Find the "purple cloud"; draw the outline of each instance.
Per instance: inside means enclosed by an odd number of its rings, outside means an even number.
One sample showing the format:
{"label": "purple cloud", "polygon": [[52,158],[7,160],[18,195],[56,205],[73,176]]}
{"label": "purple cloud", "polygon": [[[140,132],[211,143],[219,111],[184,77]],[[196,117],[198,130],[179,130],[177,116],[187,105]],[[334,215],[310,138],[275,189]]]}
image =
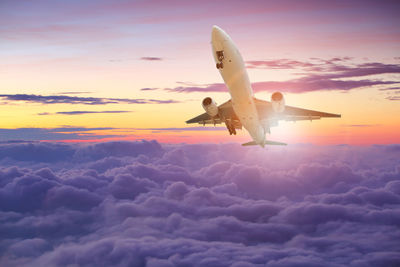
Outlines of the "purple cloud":
{"label": "purple cloud", "polygon": [[340,126],[347,127],[372,127],[381,126],[378,124],[345,124]]}
{"label": "purple cloud", "polygon": [[400,90],[400,87],[393,87],[389,88],[385,88],[379,90],[381,91],[385,91],[396,90]]}
{"label": "purple cloud", "polygon": [[93,114],[106,114],[123,113],[128,113],[133,111],[65,111],[63,112],[50,113],[46,112],[36,114],[38,115],[52,115],[56,114],[61,115],[76,115]]}
{"label": "purple cloud", "polygon": [[167,131],[177,132],[188,131],[226,131],[226,128],[224,127],[220,127],[216,126],[214,127],[193,127],[169,128],[132,128],[135,130],[141,130],[160,131],[158,132]]}
{"label": "purple cloud", "polygon": [[142,57],[139,59],[146,61],[161,61],[164,59],[160,57]]}
{"label": "purple cloud", "polygon": [[[400,64],[385,64],[376,62],[350,65],[341,64],[348,62],[351,58],[346,57],[344,58],[333,58],[329,60],[317,59],[312,60],[317,62],[311,62],[283,59],[260,61],[247,61],[247,68],[270,69],[299,69],[305,72],[303,77],[284,81],[276,81],[256,82],[251,84],[255,92],[266,91],[271,92],[279,90],[284,92],[299,93],[324,90],[338,90],[345,91],[373,86],[379,85],[383,86],[400,84],[399,80],[385,80],[371,79],[366,77],[373,75],[386,74],[395,74],[400,73]],[[227,92],[226,86],[221,83],[213,83],[215,84],[195,85],[185,85],[172,88],[165,88],[164,90],[172,92],[183,92],[187,93],[194,92]],[[363,79],[351,80],[346,78],[361,78]],[[389,100],[396,100],[395,98]]]}
{"label": "purple cloud", "polygon": [[389,100],[392,101],[400,101],[400,96],[389,96],[385,98]]}
{"label": "purple cloud", "polygon": [[62,95],[66,95],[73,94],[71,95],[80,94],[89,94],[94,92],[86,91],[68,91],[66,92],[59,92],[58,94]]}
{"label": "purple cloud", "polygon": [[158,90],[158,88],[150,88],[146,87],[148,88],[142,88],[139,90],[144,91],[149,91]]}
{"label": "purple cloud", "polygon": [[[9,143],[16,142],[50,140],[55,141],[70,140],[89,140],[114,137],[121,137],[127,136],[123,134],[107,134],[100,132],[103,131],[110,130],[127,132],[127,135],[132,137],[136,135],[138,131],[150,131],[154,133],[169,132],[203,131],[226,131],[226,128],[217,126],[213,127],[197,127],[165,128],[124,128],[102,127],[93,127],[89,128],[81,127],[69,127],[47,128],[18,128],[12,129],[4,128],[0,128],[0,144],[5,142]],[[67,112],[67,115],[80,115],[88,113],[104,113],[102,112],[71,111],[73,113]],[[37,115],[44,115],[65,114],[63,113],[48,113],[40,113]],[[122,113],[120,112],[105,112],[108,113]]]}
{"label": "purple cloud", "polygon": [[57,128],[20,128],[10,129],[0,128],[0,142],[8,142],[14,140],[27,140],[32,141],[39,140],[55,140],[78,139],[94,139],[121,136],[121,135],[107,135],[95,133],[91,133],[91,131],[100,131],[105,130],[116,129],[117,128],[105,127],[90,128],[78,127],[61,127]]}
{"label": "purple cloud", "polygon": [[47,96],[30,94],[4,94],[0,96],[1,99],[8,101],[22,101],[34,103],[49,104],[57,104],[61,103],[66,104],[75,104],[94,105],[117,104],[123,103],[128,104],[164,104],[177,103],[180,101],[172,100],[143,99],[135,99],[113,98],[104,98],[86,97],[82,97],[62,95],[57,95]]}
{"label": "purple cloud", "polygon": [[42,143],[18,143],[0,144],[0,265],[13,266],[19,265],[50,266],[81,265],[142,266],[289,266],[297,265],[318,266],[329,264],[333,266],[397,266],[400,262],[398,248],[400,244],[400,145],[362,147],[295,145],[283,148],[249,149],[233,144],[161,145],[155,141],[114,142],[85,145]]}
{"label": "purple cloud", "polygon": [[246,67],[250,69],[254,68],[255,69],[289,69],[306,68],[315,67],[316,64],[315,64],[308,62],[294,60],[286,59],[279,59],[275,60],[262,60],[250,61],[246,61]]}

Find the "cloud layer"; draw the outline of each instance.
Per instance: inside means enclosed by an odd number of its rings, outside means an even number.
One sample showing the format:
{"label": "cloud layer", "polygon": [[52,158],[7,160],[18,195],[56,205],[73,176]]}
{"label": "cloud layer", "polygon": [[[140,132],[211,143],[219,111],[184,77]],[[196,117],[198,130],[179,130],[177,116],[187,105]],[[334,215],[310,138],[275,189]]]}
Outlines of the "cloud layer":
{"label": "cloud layer", "polygon": [[[301,61],[286,59],[251,61],[246,62],[248,69],[275,69],[300,70],[302,77],[284,81],[268,81],[251,83],[255,92],[266,91],[270,92],[279,91],[295,93],[301,93],[313,91],[320,91],[333,90],[346,91],[354,89],[364,88],[378,85],[383,87],[399,85],[400,80],[392,77],[388,80],[377,79],[372,75],[393,74],[400,74],[400,64],[386,64],[374,62],[348,65],[348,61],[352,58],[345,57],[343,58],[333,58],[328,60],[318,59],[314,59],[310,61]],[[173,88],[165,88],[165,90],[172,92],[183,92],[187,93],[194,92],[225,92],[227,89],[223,83],[212,83],[214,84],[196,85],[183,85]]]}
{"label": "cloud layer", "polygon": [[400,263],[398,248],[400,244],[400,149],[399,145],[363,147],[336,146],[332,147],[319,147],[308,145],[300,145],[283,148],[244,148],[236,144],[161,145],[155,141],[113,142],[88,145],[75,145],[44,143],[12,143],[0,145],[0,266],[55,266],[78,265],[127,266],[366,266],[394,266]]}

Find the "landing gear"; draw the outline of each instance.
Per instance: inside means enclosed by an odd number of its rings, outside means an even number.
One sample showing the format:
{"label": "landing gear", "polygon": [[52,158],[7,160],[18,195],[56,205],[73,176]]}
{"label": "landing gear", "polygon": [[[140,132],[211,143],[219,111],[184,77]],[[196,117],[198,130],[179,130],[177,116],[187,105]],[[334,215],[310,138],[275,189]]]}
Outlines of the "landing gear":
{"label": "landing gear", "polygon": [[224,55],[223,50],[219,51],[216,51],[216,53],[217,57],[220,62],[224,59]]}
{"label": "landing gear", "polygon": [[225,121],[225,124],[228,130],[230,135],[236,135],[236,130],[233,124],[229,121]]}
{"label": "landing gear", "polygon": [[219,69],[223,69],[223,65],[222,61],[224,60],[224,55],[223,50],[219,51],[216,51],[217,58],[219,62],[219,63],[216,64],[216,68]]}

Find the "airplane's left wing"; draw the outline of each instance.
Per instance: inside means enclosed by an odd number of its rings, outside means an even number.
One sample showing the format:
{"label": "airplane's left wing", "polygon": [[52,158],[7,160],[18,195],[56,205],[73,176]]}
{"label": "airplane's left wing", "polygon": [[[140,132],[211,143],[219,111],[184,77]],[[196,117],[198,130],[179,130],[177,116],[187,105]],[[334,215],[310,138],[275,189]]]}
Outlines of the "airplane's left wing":
{"label": "airplane's left wing", "polygon": [[273,111],[271,102],[266,101],[257,99],[255,99],[257,109],[260,119],[267,119],[272,118],[280,120],[294,121],[303,120],[314,120],[319,119],[325,117],[335,118],[339,118],[342,116],[339,114],[335,114],[317,111],[288,106],[285,106],[284,111],[280,113],[276,113]]}
{"label": "airplane's left wing", "polygon": [[[209,124],[213,123],[212,120],[211,116],[206,113],[204,113],[191,119],[185,122],[188,124],[194,123],[205,124]],[[221,123],[220,120],[219,116],[216,116],[214,119],[214,120],[217,124]]]}
{"label": "airplane's left wing", "polygon": [[235,127],[236,128],[241,128],[241,126],[240,122],[232,108],[231,100],[228,101],[218,106],[219,112],[219,114],[214,117],[212,117],[206,113],[204,113],[189,120],[185,122],[189,124],[196,123],[205,125],[208,124],[219,124],[223,123],[227,120],[231,120],[231,121]]}

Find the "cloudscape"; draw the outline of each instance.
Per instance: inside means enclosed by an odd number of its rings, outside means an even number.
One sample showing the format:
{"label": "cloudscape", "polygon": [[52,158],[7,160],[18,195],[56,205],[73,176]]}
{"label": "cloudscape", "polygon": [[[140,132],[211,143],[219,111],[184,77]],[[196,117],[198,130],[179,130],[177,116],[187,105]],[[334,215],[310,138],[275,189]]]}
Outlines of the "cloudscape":
{"label": "cloudscape", "polygon": [[0,202],[1,213],[0,236],[1,266],[64,266],[68,265],[147,266],[395,266],[399,264],[400,227],[400,146],[394,145],[365,147],[296,145],[289,148],[260,149],[244,151],[239,144],[226,144],[162,145],[155,141],[113,142],[88,145],[41,143],[3,143],[0,147],[1,179]]}
{"label": "cloudscape", "polygon": [[[400,266],[400,1],[250,0],[193,1],[179,0],[115,0],[53,1],[0,0],[0,266],[119,266],[123,267],[222,266],[243,267],[312,266],[353,267]],[[266,132],[266,139],[255,138],[244,129],[235,131],[247,118],[232,108],[238,98],[231,98],[232,85],[223,71],[222,63],[241,71],[238,80],[244,83],[235,90],[247,89],[245,104],[254,107],[247,119],[257,126],[257,136]],[[270,102],[274,92],[281,92],[279,102],[290,114],[275,110]],[[204,114],[204,102],[223,106],[216,115]],[[217,48],[222,39],[228,44],[221,53]],[[270,117],[282,112],[279,123]],[[228,65],[228,55],[232,56],[233,65]],[[198,117],[192,125],[185,122]]]}

